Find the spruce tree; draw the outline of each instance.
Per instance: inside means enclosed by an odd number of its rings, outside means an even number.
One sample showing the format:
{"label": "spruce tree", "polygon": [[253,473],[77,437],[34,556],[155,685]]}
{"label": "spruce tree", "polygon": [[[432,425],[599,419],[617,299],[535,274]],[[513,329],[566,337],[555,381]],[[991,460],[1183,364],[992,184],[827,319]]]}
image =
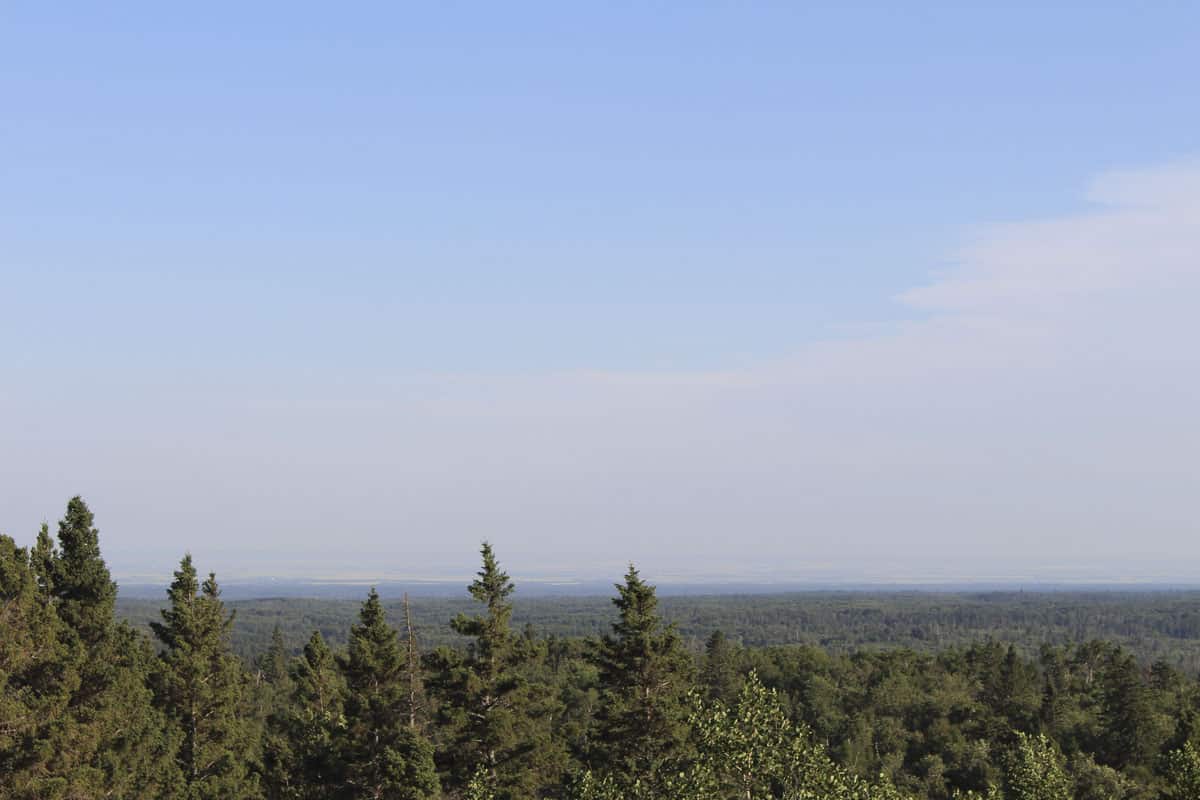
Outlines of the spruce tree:
{"label": "spruce tree", "polygon": [[77,682],[72,660],[62,642],[62,624],[49,597],[39,588],[40,581],[27,553],[9,537],[0,535],[0,727],[0,797],[28,800],[64,797],[70,782],[56,767],[57,747],[71,693]]}
{"label": "spruce tree", "polygon": [[443,700],[440,718],[449,730],[448,745],[443,760],[450,788],[461,789],[472,783],[476,792],[487,791],[502,799],[535,796],[541,788],[557,779],[567,756],[563,743],[554,741],[550,731],[550,716],[559,706],[552,690],[532,679],[538,661],[544,658],[544,647],[530,636],[516,637],[511,628],[513,582],[500,567],[491,544],[484,542],[481,548],[482,566],[468,590],[473,599],[485,607],[479,615],[460,614],[450,622],[455,633],[471,638],[464,656],[442,658],[436,685]]}
{"label": "spruce tree", "polygon": [[48,525],[43,523],[39,531],[35,545],[30,554],[30,563],[34,573],[39,591],[43,597],[52,597],[54,593],[54,575],[57,568],[59,555],[53,539],[50,534]]}
{"label": "spruce tree", "polygon": [[213,573],[200,586],[190,553],[183,558],[168,592],[170,607],[161,611],[162,621],[151,624],[164,649],[158,690],[159,702],[183,732],[177,760],[187,786],[188,800],[237,800],[260,797],[257,779],[249,770],[254,745],[251,725],[244,708],[246,679],[241,663],[230,651],[228,638],[234,615],[227,614]]}
{"label": "spruce tree", "polygon": [[100,553],[98,530],[94,527],[92,512],[80,497],[76,496],[69,501],[65,517],[59,524],[59,552],[54,571],[54,594],[59,600],[59,613],[64,622],[76,632],[84,646],[90,648],[96,646],[107,634],[112,624],[117,588]]}
{"label": "spruce tree", "polygon": [[596,657],[600,675],[601,695],[597,734],[590,759],[593,765],[621,776],[622,780],[644,782],[663,772],[663,767],[683,756],[688,735],[688,696],[694,665],[674,627],[664,624],[657,612],[657,600],[654,587],[644,582],[631,564],[623,584],[617,584],[618,596],[612,601],[620,613],[611,634],[604,637]]}
{"label": "spruce tree", "polygon": [[1103,703],[1101,716],[1104,727],[1102,753],[1108,765],[1118,769],[1149,765],[1169,735],[1159,723],[1148,687],[1136,659],[1132,655],[1118,652],[1113,654],[1103,676]]}
{"label": "spruce tree", "polygon": [[44,524],[26,566],[37,613],[25,619],[35,625],[36,659],[15,677],[14,695],[37,699],[19,763],[24,763],[34,778],[34,796],[153,798],[173,798],[181,786],[173,762],[175,739],[163,714],[153,707],[147,679],[155,661],[145,637],[113,619],[115,588],[102,558],[90,511],[80,498],[73,498],[60,528],[60,549],[55,547]]}
{"label": "spruce tree", "polygon": [[292,670],[292,696],[282,717],[284,734],[288,745],[285,781],[281,781],[280,796],[302,800],[322,800],[337,796],[337,791],[343,784],[341,777],[343,770],[337,749],[345,724],[343,712],[345,684],[333,654],[318,631],[314,631]]}
{"label": "spruce tree", "polygon": [[[154,708],[149,679],[155,663],[145,637],[115,619],[116,585],[103,558],[93,513],[78,495],[69,500],[65,514],[58,526],[58,552],[47,551],[44,528],[35,547],[36,567],[51,576],[49,583],[76,665],[79,682],[70,699],[64,742],[70,742],[61,749],[59,769],[69,778],[72,793],[130,797],[169,797],[179,789],[179,776],[171,765],[177,740],[169,733],[169,725],[160,710]],[[46,552],[52,553],[47,565]]]}
{"label": "spruce tree", "polygon": [[285,693],[289,688],[289,657],[280,626],[275,624],[268,649],[258,660],[259,680],[271,686],[282,689]]}
{"label": "spruce tree", "polygon": [[287,726],[292,691],[287,652],[280,627],[275,625],[268,650],[257,659],[254,686],[256,711],[255,720],[262,741],[261,782],[264,795],[267,800],[283,800],[288,797],[294,784],[292,747]]}
{"label": "spruce tree", "polygon": [[360,611],[358,623],[351,628],[347,652],[341,664],[346,683],[344,712],[346,725],[340,731],[338,748],[342,781],[340,797],[359,799],[393,798],[397,800],[415,800],[437,796],[439,789],[432,746],[426,738],[409,726],[405,706],[407,683],[405,676],[407,657],[400,647],[396,632],[387,622],[377,592],[372,588]]}
{"label": "spruce tree", "polygon": [[710,636],[706,643],[701,676],[701,681],[709,698],[731,703],[737,698],[742,684],[742,678],[737,667],[738,653],[737,646],[731,643],[722,631],[716,630]]}

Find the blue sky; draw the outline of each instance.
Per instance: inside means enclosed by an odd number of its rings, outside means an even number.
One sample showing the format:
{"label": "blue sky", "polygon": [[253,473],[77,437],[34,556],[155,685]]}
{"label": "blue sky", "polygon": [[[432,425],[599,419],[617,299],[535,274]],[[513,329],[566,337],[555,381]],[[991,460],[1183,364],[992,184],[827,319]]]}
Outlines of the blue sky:
{"label": "blue sky", "polygon": [[[783,455],[746,450],[739,469],[723,472],[721,447],[697,455],[663,433],[652,409],[694,405],[696,393],[649,400],[540,384],[579,374],[685,386],[791,363],[812,349],[887,337],[946,320],[945,304],[905,301],[912,291],[979,268],[1026,233],[1124,204],[1145,182],[1191,197],[1190,166],[1199,151],[1200,10],[1190,4],[835,4],[356,4],[206,4],[202,7],[10,3],[0,15],[0,390],[3,530],[19,537],[78,490],[109,515],[115,553],[156,545],[173,552],[206,536],[225,562],[243,560],[248,537],[270,548],[297,538],[315,552],[333,527],[389,529],[448,543],[427,558],[449,562],[464,544],[490,534],[533,568],[552,540],[564,565],[614,526],[628,533],[614,562],[643,556],[666,570],[677,533],[707,519],[704,569],[734,558],[722,545],[736,526],[777,530],[757,543],[762,560],[801,551],[824,530],[873,549],[881,522],[805,512],[783,486],[766,497],[753,472]],[[563,419],[559,437],[585,437],[625,402],[624,432],[646,426],[623,457],[594,460],[602,433],[565,466],[482,467],[481,441],[508,453],[538,439],[528,420]],[[650,495],[598,529],[581,523],[621,491],[601,478],[659,452],[712,467],[711,483],[690,483],[668,462],[636,484]],[[889,515],[889,530],[908,532],[911,553],[944,553],[950,538],[993,513],[960,495],[973,511],[925,539],[937,501]],[[787,392],[716,402],[695,424],[743,443],[746,421]],[[406,524],[376,517],[392,486],[336,463],[421,478]],[[710,497],[712,487],[744,488],[760,524],[732,505],[667,513],[652,496]],[[550,518],[524,511],[545,474],[569,475]],[[1103,487],[1077,474],[1061,494],[1082,515],[1069,530],[1090,529],[1083,507]],[[822,497],[874,498],[880,488],[854,472],[821,489]],[[168,501],[213,507],[212,519],[163,530]],[[1185,284],[1166,282],[1162,294],[1131,307],[1152,321]],[[1155,362],[1144,344],[1122,346],[1124,376]],[[304,508],[275,529],[258,507],[268,499]],[[987,427],[987,401],[960,399],[965,427]],[[1188,230],[1190,202],[1156,203],[1177,229]],[[311,466],[300,475],[258,461],[266,449]],[[777,431],[796,435],[812,419],[795,410],[774,418]],[[392,427],[382,398],[396,398],[417,435]],[[1191,531],[1170,516],[1153,557]],[[356,416],[373,420],[355,447],[338,434]],[[1014,464],[1012,494],[1018,505],[1038,494]],[[140,496],[153,475],[167,482],[162,508]],[[442,512],[475,499],[490,513],[463,519]],[[880,435],[920,429],[920,420],[898,413]],[[830,562],[854,562],[862,546],[825,552]],[[392,540],[381,534],[360,544],[387,557]],[[1123,399],[1113,409],[1137,418],[1145,402]],[[987,550],[966,546],[959,561],[968,566]],[[914,409],[944,396],[927,384]],[[1114,529],[1110,560],[1129,556]],[[1067,536],[1057,556],[1072,559],[1078,541]],[[1134,189],[1101,190],[1130,173]],[[867,446],[860,467],[882,459]]]}

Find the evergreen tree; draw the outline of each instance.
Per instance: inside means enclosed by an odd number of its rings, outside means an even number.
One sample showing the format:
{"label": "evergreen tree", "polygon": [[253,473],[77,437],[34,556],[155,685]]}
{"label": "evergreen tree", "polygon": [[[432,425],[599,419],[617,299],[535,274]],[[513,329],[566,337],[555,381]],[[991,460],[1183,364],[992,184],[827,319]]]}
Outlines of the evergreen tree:
{"label": "evergreen tree", "polygon": [[0,535],[0,718],[0,797],[26,800],[63,798],[69,788],[69,780],[56,769],[57,743],[72,690],[77,684],[70,657],[62,642],[62,625],[25,550],[18,547],[10,537]]}
{"label": "evergreen tree", "polygon": [[289,657],[280,627],[277,623],[273,628],[269,648],[258,661],[257,665],[260,681],[283,690],[285,695],[289,687]]}
{"label": "evergreen tree", "polygon": [[56,549],[44,524],[27,564],[37,614],[29,618],[38,628],[35,662],[17,679],[27,697],[38,697],[36,719],[25,740],[23,762],[32,769],[38,797],[77,797],[170,798],[179,790],[179,776],[173,765],[174,739],[164,716],[153,707],[148,681],[154,660],[146,639],[113,617],[116,588],[101,557],[97,532],[86,504],[78,497],[72,499],[60,528],[60,549]]}
{"label": "evergreen tree", "polygon": [[288,747],[287,778],[280,796],[304,800],[322,800],[335,796],[341,785],[341,764],[337,751],[337,744],[345,726],[343,711],[345,685],[334,656],[319,632],[314,631],[292,671],[292,692],[291,701],[284,715],[284,732]]}
{"label": "evergreen tree", "polygon": [[100,552],[98,530],[93,526],[93,514],[82,499],[77,496],[69,501],[65,517],[59,524],[59,554],[53,570],[54,594],[59,600],[59,613],[64,622],[75,631],[86,648],[94,647],[106,636],[113,622],[113,613],[117,590]]}
{"label": "evergreen tree", "polygon": [[168,592],[170,607],[161,611],[162,621],[151,624],[156,636],[165,648],[162,657],[163,667],[158,685],[159,702],[183,732],[177,759],[185,780],[189,800],[237,800],[260,797],[257,778],[250,771],[254,745],[253,728],[245,712],[246,678],[241,664],[229,649],[228,636],[234,615],[227,614],[213,573],[200,586],[190,553],[183,558]]}
{"label": "evergreen tree", "polygon": [[[69,778],[74,793],[126,797],[169,797],[179,789],[179,776],[172,764],[177,739],[169,732],[168,723],[161,711],[155,708],[148,683],[154,660],[148,643],[125,624],[115,622],[114,612],[117,589],[102,555],[92,512],[78,495],[68,502],[65,516],[59,523],[57,557],[51,560],[52,590],[78,666],[79,684],[69,703],[69,744],[63,747],[60,768]],[[41,533],[34,553],[43,561],[46,550]]]}
{"label": "evergreen tree", "polygon": [[1104,673],[1102,717],[1105,729],[1103,746],[1105,761],[1115,768],[1122,769],[1132,765],[1149,766],[1158,753],[1170,732],[1158,723],[1150,692],[1139,665],[1130,654],[1116,653]]}
{"label": "evergreen tree", "polygon": [[654,587],[642,581],[636,569],[631,565],[623,584],[617,584],[618,596],[612,601],[620,614],[611,634],[603,639],[596,659],[600,674],[601,695],[597,734],[590,760],[594,765],[623,776],[623,780],[644,781],[661,772],[664,765],[683,755],[688,732],[688,695],[693,664],[674,627],[664,625],[658,614]]}
{"label": "evergreen tree", "polygon": [[59,557],[58,551],[50,534],[48,525],[44,522],[39,531],[35,545],[30,554],[30,561],[37,583],[38,589],[43,597],[48,598],[54,596],[54,575],[57,568]]}
{"label": "evergreen tree", "polygon": [[736,700],[743,681],[738,669],[737,662],[738,655],[736,646],[730,642],[722,631],[716,630],[710,636],[706,643],[701,678],[701,682],[709,698],[720,700],[727,703]]}
{"label": "evergreen tree", "polygon": [[295,786],[292,747],[287,724],[292,693],[288,656],[280,628],[277,624],[273,629],[269,648],[256,661],[256,679],[254,689],[257,711],[255,717],[262,743],[261,782],[266,800],[281,800],[291,796],[290,792]]}
{"label": "evergreen tree", "polygon": [[472,639],[463,657],[443,660],[438,686],[444,699],[441,717],[450,727],[449,744],[444,760],[451,788],[459,788],[474,780],[475,791],[491,791],[501,800],[534,796],[542,786],[556,780],[565,764],[565,748],[551,737],[550,716],[557,706],[553,690],[530,679],[546,652],[532,636],[514,636],[511,627],[513,582],[501,569],[489,542],[481,546],[482,567],[468,589],[473,599],[484,606],[483,614],[471,616],[462,613],[450,622],[454,632]]}
{"label": "evergreen tree", "polygon": [[96,762],[103,778],[96,786],[104,789],[95,796],[148,800],[162,800],[185,796],[185,785],[176,758],[183,736],[163,711],[155,705],[151,683],[161,667],[152,645],[145,635],[121,622],[114,626],[103,649],[96,651],[94,657],[108,664],[107,684],[84,713],[92,716],[87,723],[95,732]]}
{"label": "evergreen tree", "polygon": [[439,789],[432,746],[426,738],[409,726],[404,703],[407,690],[405,675],[407,659],[399,644],[396,632],[387,622],[377,593],[373,588],[360,611],[358,623],[351,628],[347,653],[341,664],[346,683],[345,724],[339,735],[339,748],[343,784],[339,796],[344,798],[412,800],[437,796]]}

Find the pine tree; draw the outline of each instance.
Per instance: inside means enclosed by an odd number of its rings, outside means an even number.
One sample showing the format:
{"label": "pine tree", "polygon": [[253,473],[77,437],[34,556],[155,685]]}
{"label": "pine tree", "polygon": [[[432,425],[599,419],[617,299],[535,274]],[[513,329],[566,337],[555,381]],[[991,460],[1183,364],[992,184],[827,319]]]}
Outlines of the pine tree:
{"label": "pine tree", "polygon": [[113,613],[117,590],[100,552],[98,531],[93,524],[93,515],[82,499],[77,496],[69,501],[65,517],[59,524],[59,555],[55,562],[53,591],[59,602],[59,615],[68,626],[76,632],[85,647],[94,647],[104,638],[113,622]]}
{"label": "pine tree", "polygon": [[343,785],[337,744],[345,726],[343,711],[345,685],[334,656],[319,632],[314,631],[292,670],[292,694],[288,706],[281,715],[282,731],[288,747],[278,796],[303,800],[322,800],[337,796],[337,789]]}
{"label": "pine tree", "polygon": [[7,536],[0,537],[0,654],[0,797],[28,800],[64,797],[70,781],[55,769],[57,736],[65,717],[71,693],[77,682],[69,653],[62,643],[62,625],[25,550]]}
{"label": "pine tree", "polygon": [[288,656],[280,627],[275,625],[268,650],[257,659],[254,690],[257,711],[255,719],[262,743],[261,783],[266,800],[282,800],[289,797],[294,786],[294,760],[287,722],[289,714],[292,690]]}
{"label": "pine tree", "polygon": [[37,614],[27,618],[37,625],[36,659],[17,680],[26,696],[38,698],[36,719],[25,740],[25,762],[35,777],[35,796],[170,798],[179,790],[179,776],[173,765],[174,738],[163,714],[153,707],[147,680],[155,662],[146,638],[113,618],[116,587],[100,554],[98,535],[86,505],[77,497],[72,499],[60,528],[60,549],[55,547],[44,524],[27,564]]}
{"label": "pine tree", "polygon": [[462,613],[450,622],[454,632],[471,639],[464,656],[442,660],[437,683],[443,700],[441,718],[451,732],[444,760],[450,788],[462,788],[473,782],[475,792],[489,791],[502,800],[536,795],[539,789],[557,779],[565,763],[565,747],[551,736],[549,721],[558,704],[552,691],[532,678],[546,651],[534,638],[515,636],[511,629],[513,582],[501,569],[489,542],[481,546],[482,567],[468,589],[473,599],[484,606],[483,614],[471,616]]}
{"label": "pine tree", "polygon": [[1158,724],[1150,693],[1140,667],[1133,656],[1119,652],[1114,654],[1103,677],[1103,706],[1104,738],[1103,749],[1106,763],[1120,770],[1133,765],[1148,766],[1158,753],[1167,736]]}
{"label": "pine tree", "polygon": [[737,666],[738,651],[735,645],[731,644],[722,631],[716,630],[710,636],[706,643],[701,677],[701,681],[709,698],[729,703],[737,698],[743,681]]}
{"label": "pine tree", "polygon": [[104,776],[102,796],[149,800],[162,800],[184,796],[185,786],[176,759],[182,736],[161,708],[155,707],[151,683],[156,672],[161,668],[153,647],[146,636],[122,622],[116,625],[106,641],[106,647],[96,653],[96,658],[107,660],[110,670],[108,682],[103,692],[98,694],[89,710],[97,736],[97,762]]}
{"label": "pine tree", "polygon": [[268,649],[259,660],[257,664],[260,680],[274,687],[278,687],[286,692],[289,688],[289,658],[280,627],[277,623],[273,628],[271,639]]}
{"label": "pine tree", "polygon": [[148,683],[154,660],[147,642],[124,623],[116,623],[114,613],[117,588],[103,558],[92,512],[78,495],[69,501],[65,515],[59,524],[57,553],[46,547],[44,528],[35,547],[36,568],[51,576],[49,583],[76,665],[80,683],[70,698],[58,769],[68,777],[72,793],[130,797],[168,797],[179,789],[179,775],[171,766],[177,741],[170,733],[166,718],[154,707]]}
{"label": "pine tree", "polygon": [[345,726],[339,733],[339,749],[343,786],[338,796],[348,798],[392,798],[404,800],[435,797],[439,791],[432,746],[426,738],[409,726],[404,702],[407,689],[405,674],[407,659],[399,644],[396,632],[387,622],[377,592],[372,588],[361,609],[358,623],[351,628],[347,652],[341,664],[346,683]]}
{"label": "pine tree", "polygon": [[594,764],[622,775],[626,780],[643,782],[662,772],[664,766],[683,755],[688,734],[688,695],[694,665],[674,627],[665,625],[658,614],[655,589],[641,579],[636,569],[631,565],[623,584],[617,584],[618,596],[612,601],[620,614],[611,634],[603,639],[597,657],[601,688],[601,700],[597,734],[590,760]]}
{"label": "pine tree", "polygon": [[30,561],[37,583],[38,589],[42,596],[48,598],[54,596],[54,575],[57,568],[59,557],[58,551],[50,534],[48,525],[43,523],[38,534],[35,545],[30,554]]}
{"label": "pine tree", "polygon": [[162,655],[163,666],[158,686],[159,702],[183,732],[177,759],[186,783],[189,800],[237,800],[260,797],[257,779],[249,770],[253,746],[252,728],[245,712],[246,677],[241,664],[230,652],[228,638],[234,615],[227,614],[213,573],[200,586],[190,553],[183,558],[168,592],[170,607],[161,611],[162,622],[151,623],[153,630],[165,649]]}

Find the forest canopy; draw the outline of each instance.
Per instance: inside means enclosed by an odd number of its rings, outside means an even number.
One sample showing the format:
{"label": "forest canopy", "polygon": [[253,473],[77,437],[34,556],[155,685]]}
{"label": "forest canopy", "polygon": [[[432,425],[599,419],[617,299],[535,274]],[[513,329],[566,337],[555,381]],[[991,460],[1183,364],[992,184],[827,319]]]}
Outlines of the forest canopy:
{"label": "forest canopy", "polygon": [[[0,799],[183,798],[189,800],[315,798],[563,798],[568,800],[778,798],[813,799],[1195,800],[1200,797],[1200,686],[1192,657],[1194,597],[1172,597],[1173,621],[1150,640],[1178,639],[1181,647],[1160,653],[1112,613],[1113,636],[1091,639],[1092,626],[1061,624],[1050,637],[1019,599],[1006,601],[1024,636],[986,636],[989,614],[930,638],[926,622],[907,626],[912,646],[863,646],[872,615],[842,615],[816,604],[804,611],[777,600],[692,600],[692,614],[665,614],[663,601],[633,565],[617,583],[603,624],[574,633],[521,616],[515,586],[490,543],[481,545],[477,576],[433,636],[435,605],[391,607],[372,589],[347,618],[327,619],[300,634],[295,615],[263,636],[261,621],[234,647],[241,619],[223,600],[217,578],[185,555],[147,625],[128,623],[117,610],[117,587],[101,554],[99,532],[86,502],[72,497],[54,535],[45,525],[27,546],[0,535]],[[759,629],[787,628],[801,612],[842,637],[782,645],[756,639],[735,612],[755,613]]]}

